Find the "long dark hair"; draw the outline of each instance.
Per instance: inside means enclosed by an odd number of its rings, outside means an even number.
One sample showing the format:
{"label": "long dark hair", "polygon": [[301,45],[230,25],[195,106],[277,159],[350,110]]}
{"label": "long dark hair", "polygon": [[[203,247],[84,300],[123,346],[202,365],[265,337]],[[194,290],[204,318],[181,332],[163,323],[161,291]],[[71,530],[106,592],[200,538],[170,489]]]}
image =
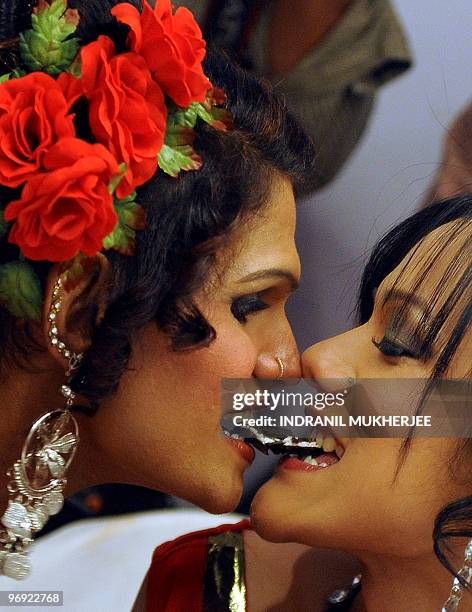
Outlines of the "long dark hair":
{"label": "long dark hair", "polygon": [[[454,325],[440,351],[431,376],[426,385],[423,400],[431,393],[436,382],[446,374],[462,341],[472,326],[472,194],[438,202],[412,216],[389,232],[376,246],[365,269],[361,283],[358,304],[358,317],[361,325],[369,319],[373,311],[376,290],[386,276],[408,256],[406,268],[423,240],[435,230],[449,223],[447,231],[440,233],[428,253],[427,261],[416,270],[416,280],[400,306],[398,316],[403,317],[412,302],[412,298],[427,278],[429,271],[446,251],[453,248],[453,243],[457,238],[459,246],[454,252],[454,256],[430,296],[431,312],[421,317],[417,324],[422,330],[423,344],[419,352],[426,354],[444,326],[454,315]],[[457,575],[450,557],[450,541],[459,538],[472,538],[472,495],[453,502],[442,509],[436,519],[433,533],[434,551],[441,562],[452,574]],[[472,439],[458,445],[458,456],[469,456],[472,451]],[[402,446],[399,465],[403,462],[411,441],[408,437]],[[433,306],[439,304],[436,314],[431,316]],[[466,376],[472,376],[472,359],[471,368]],[[464,586],[468,585],[459,577]],[[416,334],[415,329],[408,333]]]}
{"label": "long dark hair", "polygon": [[[202,123],[197,125],[195,147],[205,162],[203,168],[174,179],[160,172],[138,191],[139,202],[145,207],[148,221],[146,229],[138,232],[136,251],[133,258],[107,251],[112,269],[113,282],[110,299],[100,326],[95,330],[92,344],[72,385],[95,406],[105,397],[115,391],[131,355],[131,340],[138,330],[153,321],[171,336],[175,350],[183,350],[210,343],[217,334],[193,302],[192,295],[203,283],[213,264],[216,251],[227,244],[234,228],[241,225],[246,217],[266,203],[274,172],[287,177],[299,194],[310,187],[304,179],[311,174],[315,156],[312,143],[280,99],[275,96],[270,88],[220,56],[211,56],[206,59],[205,70],[213,84],[224,89],[228,97],[227,106],[234,117],[235,129],[227,133],[218,132]],[[127,30],[110,16],[110,8],[117,2],[113,0],[74,0],[68,3],[79,10],[81,18],[79,34],[85,43],[104,33],[113,38],[118,49],[123,48]],[[16,320],[4,309],[0,308],[0,362],[31,351],[31,333],[27,325],[19,327]],[[0,264],[17,257],[17,250],[4,242],[0,247]],[[8,0],[10,16],[19,15],[26,2]],[[34,267],[44,284],[50,265],[38,262]],[[10,17],[7,33],[0,32],[0,40],[15,35]],[[24,19],[18,21],[17,27],[24,27]]]}

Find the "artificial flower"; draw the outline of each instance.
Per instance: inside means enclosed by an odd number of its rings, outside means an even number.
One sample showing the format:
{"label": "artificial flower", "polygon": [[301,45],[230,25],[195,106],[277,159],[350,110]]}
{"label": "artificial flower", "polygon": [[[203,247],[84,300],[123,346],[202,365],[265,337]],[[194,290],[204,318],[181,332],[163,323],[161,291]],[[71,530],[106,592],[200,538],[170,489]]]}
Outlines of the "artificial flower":
{"label": "artificial flower", "polygon": [[94,256],[103,249],[103,240],[112,232],[118,221],[109,184],[121,172],[114,158],[106,148],[99,144],[90,144],[77,138],[63,138],[44,155],[44,172],[35,174],[25,185],[21,198],[8,204],[5,210],[5,221],[14,222],[9,235],[9,242],[19,245],[24,256],[32,260],[46,260],[52,262],[62,262],[74,258],[79,252],[89,256]]}
{"label": "artificial flower", "polygon": [[65,97],[61,85],[50,76],[42,72],[34,72],[25,76],[8,80],[0,85],[0,184],[9,187],[18,187],[40,170],[44,154],[61,138],[75,136],[75,129],[69,103]]}
{"label": "artificial flower", "polygon": [[157,170],[157,156],[163,145],[166,130],[167,112],[164,96],[160,88],[154,81],[144,59],[136,53],[126,53],[115,56],[115,45],[107,36],[100,36],[98,40],[84,47],[81,54],[82,64],[82,74],[80,81],[90,105],[89,116],[90,127],[96,139],[108,149],[119,163],[125,163],[127,171],[117,190],[117,194],[121,199],[129,196],[136,188],[150,179]]}
{"label": "artificial flower", "polygon": [[119,3],[111,10],[116,19],[130,27],[129,42],[131,50],[143,57],[155,80],[166,94],[179,106],[186,108],[193,102],[203,102],[212,86],[205,74],[202,65],[206,51],[206,44],[201,31],[192,13],[186,7],[180,7],[174,14],[170,0],[156,0],[154,9],[144,0],[142,13],[129,3]]}

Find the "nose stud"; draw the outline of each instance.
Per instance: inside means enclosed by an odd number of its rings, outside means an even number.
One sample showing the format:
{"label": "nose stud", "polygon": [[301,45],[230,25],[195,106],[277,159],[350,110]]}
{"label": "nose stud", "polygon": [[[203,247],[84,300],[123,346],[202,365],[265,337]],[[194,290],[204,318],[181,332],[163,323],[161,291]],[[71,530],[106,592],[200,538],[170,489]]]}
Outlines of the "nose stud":
{"label": "nose stud", "polygon": [[277,378],[278,379],[282,379],[284,375],[285,371],[285,366],[283,361],[279,356],[275,356],[275,359],[279,368],[279,372]]}

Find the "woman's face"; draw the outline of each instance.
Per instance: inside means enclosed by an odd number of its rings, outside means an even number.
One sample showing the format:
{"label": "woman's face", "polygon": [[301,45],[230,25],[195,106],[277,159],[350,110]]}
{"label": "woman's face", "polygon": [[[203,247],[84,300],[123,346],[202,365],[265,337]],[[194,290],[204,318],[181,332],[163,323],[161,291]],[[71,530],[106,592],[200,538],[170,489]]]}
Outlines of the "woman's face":
{"label": "woman's face", "polygon": [[77,456],[78,469],[97,482],[128,482],[154,488],[185,498],[209,511],[217,513],[234,510],[242,494],[244,472],[253,458],[251,449],[239,450],[222,434],[220,427],[220,382],[222,378],[276,377],[279,369],[273,356],[279,356],[284,361],[286,376],[300,376],[300,361],[293,335],[285,314],[286,301],[298,283],[300,264],[294,240],[295,224],[295,204],[292,187],[287,180],[275,176],[269,204],[253,218],[245,221],[218,258],[219,262],[205,286],[193,298],[216,331],[217,337],[208,347],[180,352],[172,351],[170,339],[154,325],[149,325],[133,340],[133,356],[115,397],[103,403],[94,419],[81,419],[81,449]]}
{"label": "woman's face", "polygon": [[[339,438],[344,453],[339,462],[327,468],[310,471],[280,466],[271,480],[260,489],[253,504],[252,516],[257,532],[271,541],[295,541],[314,546],[414,557],[432,550],[432,533],[434,520],[439,510],[449,502],[470,494],[470,477],[465,477],[466,470],[452,462],[457,445],[451,438],[413,438],[411,447],[395,479],[402,439]],[[414,328],[427,307],[433,304],[434,291],[461,247],[470,236],[470,230],[448,245],[433,267],[427,265],[442,234],[450,231],[452,227],[444,226],[427,237],[410,261],[408,256],[382,283],[376,294],[374,312],[367,323],[348,332],[315,345],[305,352],[302,359],[303,373],[306,378],[339,380],[341,390],[347,379],[407,379],[429,377],[440,350],[449,339],[455,317],[454,310],[427,358],[416,355],[406,328]],[[472,334],[469,330],[463,339],[448,373],[449,377],[461,378],[469,375]],[[395,329],[395,316],[404,300],[400,292],[410,293],[422,270],[428,270],[425,280],[416,291],[401,328]],[[448,280],[449,293],[439,296],[433,307],[432,318],[437,314],[465,267],[459,266]],[[392,342],[406,346],[401,356],[390,356]],[[397,414],[414,414],[415,405],[406,411],[399,405]],[[384,305],[384,299],[396,280],[395,292]]]}

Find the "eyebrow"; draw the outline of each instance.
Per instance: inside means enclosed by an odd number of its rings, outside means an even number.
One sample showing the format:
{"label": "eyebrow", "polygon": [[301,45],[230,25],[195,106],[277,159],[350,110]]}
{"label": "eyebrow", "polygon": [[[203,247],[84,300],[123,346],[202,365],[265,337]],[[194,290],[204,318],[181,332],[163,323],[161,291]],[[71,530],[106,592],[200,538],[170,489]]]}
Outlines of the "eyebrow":
{"label": "eyebrow", "polygon": [[248,275],[240,279],[240,282],[247,283],[260,280],[264,280],[270,278],[275,278],[288,280],[292,291],[296,290],[299,286],[300,282],[294,275],[293,273],[287,270],[283,269],[276,268],[267,269],[259,270]]}

